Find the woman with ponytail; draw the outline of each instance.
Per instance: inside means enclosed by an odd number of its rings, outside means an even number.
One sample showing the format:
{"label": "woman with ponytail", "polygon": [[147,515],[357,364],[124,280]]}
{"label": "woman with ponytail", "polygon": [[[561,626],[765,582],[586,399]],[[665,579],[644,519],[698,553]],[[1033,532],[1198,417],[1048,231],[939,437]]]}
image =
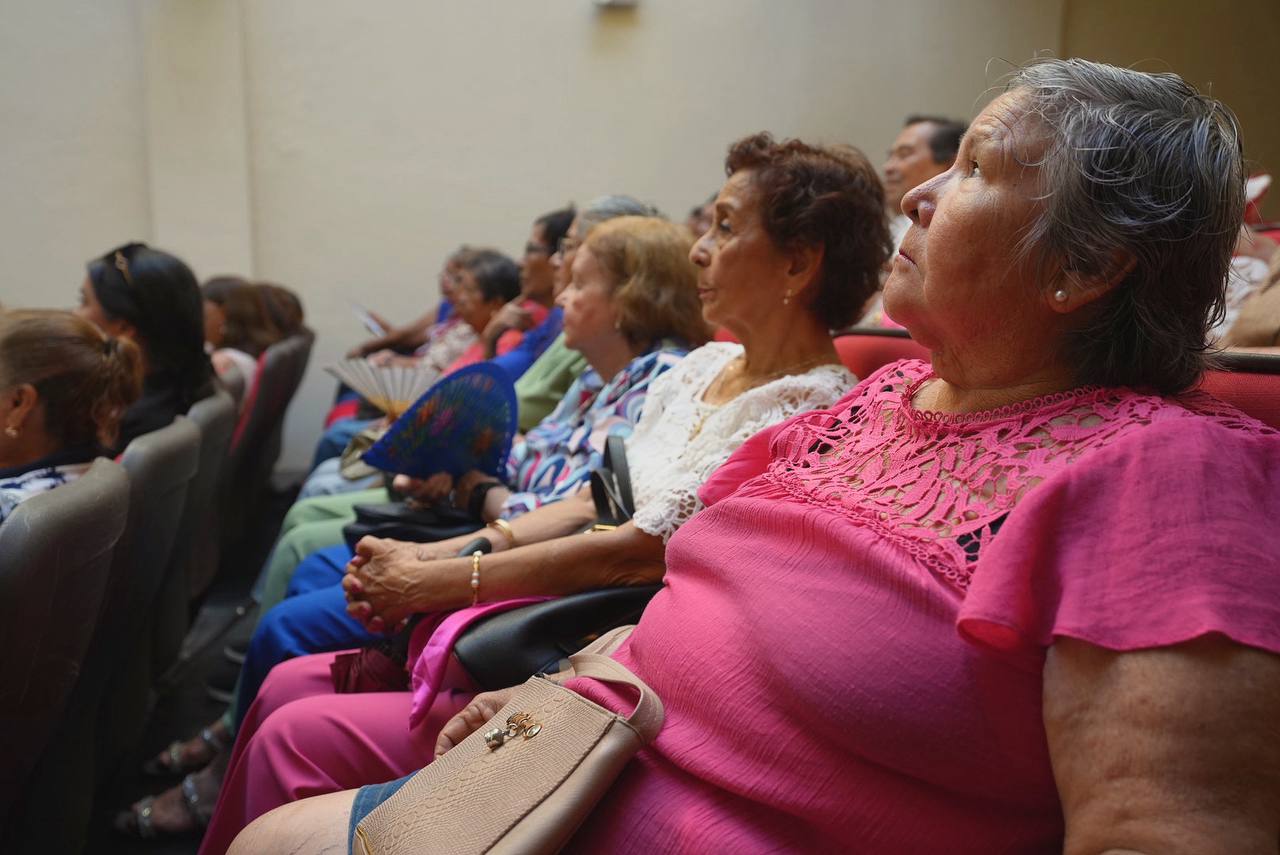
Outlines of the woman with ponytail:
{"label": "woman with ponytail", "polygon": [[142,395],[123,417],[112,451],[118,452],[139,435],[167,426],[173,419],[212,391],[212,369],[204,348],[203,299],[194,273],[178,258],[140,243],[130,243],[113,250],[88,263],[78,314],[109,335],[133,341],[141,351],[145,376]]}
{"label": "woman with ponytail", "polygon": [[75,479],[86,470],[93,459],[115,443],[122,416],[138,397],[142,388],[143,359],[138,348],[129,340],[107,336],[92,324],[66,311],[12,311],[0,313],[0,523],[25,499]]}

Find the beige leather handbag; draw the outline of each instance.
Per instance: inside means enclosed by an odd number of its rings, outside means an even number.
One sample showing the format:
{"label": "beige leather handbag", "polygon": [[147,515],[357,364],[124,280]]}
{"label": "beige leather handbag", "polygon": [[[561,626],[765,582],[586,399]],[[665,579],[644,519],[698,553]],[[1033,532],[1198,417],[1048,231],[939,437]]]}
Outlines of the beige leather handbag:
{"label": "beige leather handbag", "polygon": [[[531,677],[493,719],[409,780],[399,791],[358,823],[353,846],[362,855],[408,855],[412,853],[554,853],[564,846],[635,753],[657,735],[664,718],[663,706],[652,690],[621,664],[597,653],[582,652],[569,658],[576,675],[629,686],[639,691],[639,704],[626,719],[544,678]],[[598,642],[595,649],[608,649]]]}

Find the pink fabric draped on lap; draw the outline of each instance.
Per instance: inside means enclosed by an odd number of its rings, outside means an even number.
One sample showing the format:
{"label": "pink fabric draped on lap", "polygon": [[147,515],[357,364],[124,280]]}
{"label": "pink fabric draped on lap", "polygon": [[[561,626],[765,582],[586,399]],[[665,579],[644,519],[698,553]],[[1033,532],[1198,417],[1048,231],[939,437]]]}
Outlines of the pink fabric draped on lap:
{"label": "pink fabric draped on lap", "polygon": [[329,668],[336,654],[305,656],[282,663],[272,670],[241,725],[213,819],[200,849],[203,854],[224,852],[240,829],[269,810],[299,798],[395,779],[411,772],[430,760],[439,728],[474,696],[469,679],[458,669],[452,653],[455,642],[475,621],[548,598],[527,597],[469,607],[422,621],[413,635],[410,646],[411,692],[334,694]]}

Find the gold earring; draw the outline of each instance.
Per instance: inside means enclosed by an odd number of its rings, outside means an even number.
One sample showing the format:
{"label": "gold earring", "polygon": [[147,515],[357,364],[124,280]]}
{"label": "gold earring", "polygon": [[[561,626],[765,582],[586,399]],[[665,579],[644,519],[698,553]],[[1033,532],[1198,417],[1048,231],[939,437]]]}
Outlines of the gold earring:
{"label": "gold earring", "polygon": [[792,289],[788,289],[784,294],[783,305],[789,305],[791,299],[792,293]]}

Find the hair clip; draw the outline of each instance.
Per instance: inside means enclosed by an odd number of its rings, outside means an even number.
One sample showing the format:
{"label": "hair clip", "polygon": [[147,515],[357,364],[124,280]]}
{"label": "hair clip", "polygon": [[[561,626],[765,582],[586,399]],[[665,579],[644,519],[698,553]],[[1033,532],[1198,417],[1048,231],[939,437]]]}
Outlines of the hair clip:
{"label": "hair clip", "polygon": [[127,261],[122,251],[116,251],[114,255],[114,265],[120,272],[128,285],[132,286],[133,284]]}

